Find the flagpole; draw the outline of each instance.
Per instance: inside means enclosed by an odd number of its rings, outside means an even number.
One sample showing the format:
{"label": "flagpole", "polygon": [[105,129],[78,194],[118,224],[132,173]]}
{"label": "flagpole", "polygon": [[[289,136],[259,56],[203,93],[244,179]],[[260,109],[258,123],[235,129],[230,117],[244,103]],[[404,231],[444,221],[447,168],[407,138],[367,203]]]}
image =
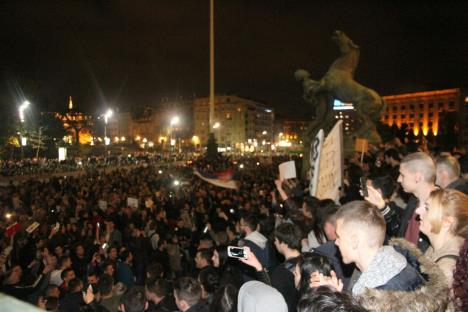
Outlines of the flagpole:
{"label": "flagpole", "polygon": [[210,0],[210,97],[209,126],[209,133],[213,132],[214,116],[214,96],[215,92],[214,90],[215,86],[214,81],[214,0]]}

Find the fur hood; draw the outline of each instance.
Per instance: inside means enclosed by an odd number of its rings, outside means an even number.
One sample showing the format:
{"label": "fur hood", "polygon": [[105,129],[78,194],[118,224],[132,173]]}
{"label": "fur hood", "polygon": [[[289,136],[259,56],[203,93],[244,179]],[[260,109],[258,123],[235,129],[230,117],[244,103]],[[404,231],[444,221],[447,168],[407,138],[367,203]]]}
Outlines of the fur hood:
{"label": "fur hood", "polygon": [[[356,297],[360,304],[370,311],[387,312],[441,312],[446,311],[449,298],[449,290],[443,273],[437,265],[429,260],[416,246],[403,239],[392,239],[389,244],[400,250],[407,251],[409,257],[415,259],[419,264],[419,270],[426,279],[425,283],[418,289],[414,291],[393,291],[374,289],[366,289],[364,293]],[[409,263],[413,262],[409,259]]]}

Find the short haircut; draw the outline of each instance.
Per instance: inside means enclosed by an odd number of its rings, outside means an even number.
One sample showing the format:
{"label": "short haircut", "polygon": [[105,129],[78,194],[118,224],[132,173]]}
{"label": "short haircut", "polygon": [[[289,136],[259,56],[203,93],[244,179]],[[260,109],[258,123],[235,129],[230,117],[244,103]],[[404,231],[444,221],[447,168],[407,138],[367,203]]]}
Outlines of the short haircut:
{"label": "short haircut", "polygon": [[58,267],[61,267],[64,263],[65,262],[69,260],[70,258],[71,257],[67,255],[63,255],[59,257],[58,262]]}
{"label": "short haircut", "polygon": [[161,298],[167,295],[167,285],[164,279],[160,278],[150,278],[146,280],[145,285],[147,291],[156,295]]}
{"label": "short haircut", "polygon": [[216,269],[212,267],[206,267],[200,271],[198,279],[205,292],[212,294],[219,288],[220,278],[220,277]]}
{"label": "short haircut", "polygon": [[301,249],[301,244],[302,234],[300,229],[297,225],[287,222],[281,224],[276,228],[275,233],[275,238],[277,238],[279,242],[285,243],[290,249],[294,249],[300,251]]}
{"label": "short haircut", "polygon": [[458,190],[452,189],[439,189],[431,192],[428,202],[429,204],[429,209],[427,214],[427,218],[432,226],[431,231],[436,234],[440,232],[444,218],[451,217],[455,220],[454,226],[452,229],[452,233],[458,236],[464,237],[468,237],[468,196]]}
{"label": "short haircut", "polygon": [[297,307],[297,312],[312,312],[316,311],[327,312],[366,312],[367,310],[362,307],[354,300],[352,296],[345,292],[336,292],[325,286],[321,286],[304,294],[299,301]]}
{"label": "short haircut", "polygon": [[252,231],[255,231],[257,228],[258,224],[258,220],[257,216],[253,213],[246,213],[241,216],[241,219],[245,220],[244,221],[245,225],[249,227]]}
{"label": "short haircut", "polygon": [[387,149],[384,153],[384,156],[386,156],[393,159],[397,161],[400,161],[400,156],[397,149],[393,148],[389,148],[391,149]]}
{"label": "short haircut", "polygon": [[367,239],[366,241],[369,246],[381,246],[384,241],[386,229],[386,224],[384,218],[378,209],[367,201],[352,201],[342,206],[337,212],[336,216],[337,220],[342,219],[344,225],[351,223],[361,225],[354,227],[362,232],[366,233]]}
{"label": "short haircut", "polygon": [[198,250],[197,249],[197,253],[200,253],[201,258],[205,259],[206,260],[208,264],[210,264],[212,263],[213,251],[212,249],[203,248]]}
{"label": "short haircut", "polygon": [[194,279],[190,277],[181,277],[175,281],[174,286],[174,292],[178,300],[185,300],[190,307],[198,303],[201,299],[201,287],[199,283]]}
{"label": "short haircut", "polygon": [[114,280],[111,276],[107,274],[103,274],[100,278],[98,284],[98,288],[100,293],[104,296],[109,295],[113,290],[114,284]]}
{"label": "short haircut", "polygon": [[61,279],[63,280],[69,272],[73,271],[73,269],[69,268],[65,269],[61,272]]}
{"label": "short haircut", "polygon": [[162,265],[160,263],[156,262],[155,263],[151,263],[147,268],[147,272],[151,278],[152,277],[159,278],[163,276],[164,274],[164,269]]}
{"label": "short haircut", "polygon": [[427,154],[423,152],[417,152],[408,155],[402,160],[401,165],[405,165],[405,166],[409,171],[414,173],[417,172],[421,173],[423,176],[425,181],[429,183],[435,183],[436,172],[434,160]]}
{"label": "short haircut", "polygon": [[385,176],[374,177],[376,178],[371,178],[373,187],[381,191],[383,199],[390,199],[393,194],[395,190],[397,185],[392,177],[388,175],[383,175]]}
{"label": "short haircut", "polygon": [[436,158],[436,168],[439,169],[446,171],[449,175],[450,178],[457,178],[460,176],[461,170],[460,165],[458,159],[452,156],[448,155],[443,155]]}
{"label": "short haircut", "polygon": [[133,286],[127,290],[121,299],[121,303],[124,307],[126,312],[141,312],[145,311],[147,302],[145,291],[143,287],[139,286]]}
{"label": "short haircut", "polygon": [[80,278],[74,278],[69,281],[68,287],[70,290],[70,291],[74,292],[76,288],[80,285],[82,285],[82,282]]}

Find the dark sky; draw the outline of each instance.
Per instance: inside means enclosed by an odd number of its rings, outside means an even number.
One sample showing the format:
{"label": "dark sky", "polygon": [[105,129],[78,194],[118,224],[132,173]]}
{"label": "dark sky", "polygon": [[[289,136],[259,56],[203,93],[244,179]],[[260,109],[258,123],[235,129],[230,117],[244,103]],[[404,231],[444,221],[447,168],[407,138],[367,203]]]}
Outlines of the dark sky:
{"label": "dark sky", "polygon": [[[138,106],[156,104],[164,97],[174,98],[178,96],[207,96],[209,88],[209,0],[55,0],[3,0],[0,5],[0,105],[10,107],[16,104],[22,93],[42,110],[65,108],[69,94],[83,110],[94,113],[109,105],[131,110]],[[308,110],[302,100],[300,84],[295,81],[293,75],[297,67],[309,70],[314,78],[320,78],[339,53],[330,38],[334,29],[344,30],[361,48],[361,60],[356,75],[356,80],[376,90],[382,95],[450,87],[467,87],[468,31],[468,1],[381,1],[243,0],[216,0],[216,48],[216,93],[235,94],[268,103],[282,116],[299,116]]]}

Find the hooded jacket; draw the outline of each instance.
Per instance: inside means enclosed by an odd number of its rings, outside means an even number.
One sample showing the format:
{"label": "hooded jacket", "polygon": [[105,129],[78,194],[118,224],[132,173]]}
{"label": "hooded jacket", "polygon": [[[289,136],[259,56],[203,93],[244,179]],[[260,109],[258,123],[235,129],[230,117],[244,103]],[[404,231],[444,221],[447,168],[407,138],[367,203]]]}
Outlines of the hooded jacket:
{"label": "hooded jacket", "polygon": [[362,306],[370,311],[389,312],[433,312],[441,312],[446,310],[449,297],[449,291],[445,277],[443,273],[437,265],[429,260],[416,246],[403,239],[393,239],[389,242],[396,249],[405,254],[410,264],[416,267],[425,278],[425,282],[417,289],[410,291],[375,289],[371,289],[367,288],[356,297],[359,302]]}
{"label": "hooded jacket", "polygon": [[244,284],[241,288],[238,295],[238,312],[261,312],[265,311],[272,312],[287,312],[288,308],[283,296],[274,288],[258,281],[251,281]]}

